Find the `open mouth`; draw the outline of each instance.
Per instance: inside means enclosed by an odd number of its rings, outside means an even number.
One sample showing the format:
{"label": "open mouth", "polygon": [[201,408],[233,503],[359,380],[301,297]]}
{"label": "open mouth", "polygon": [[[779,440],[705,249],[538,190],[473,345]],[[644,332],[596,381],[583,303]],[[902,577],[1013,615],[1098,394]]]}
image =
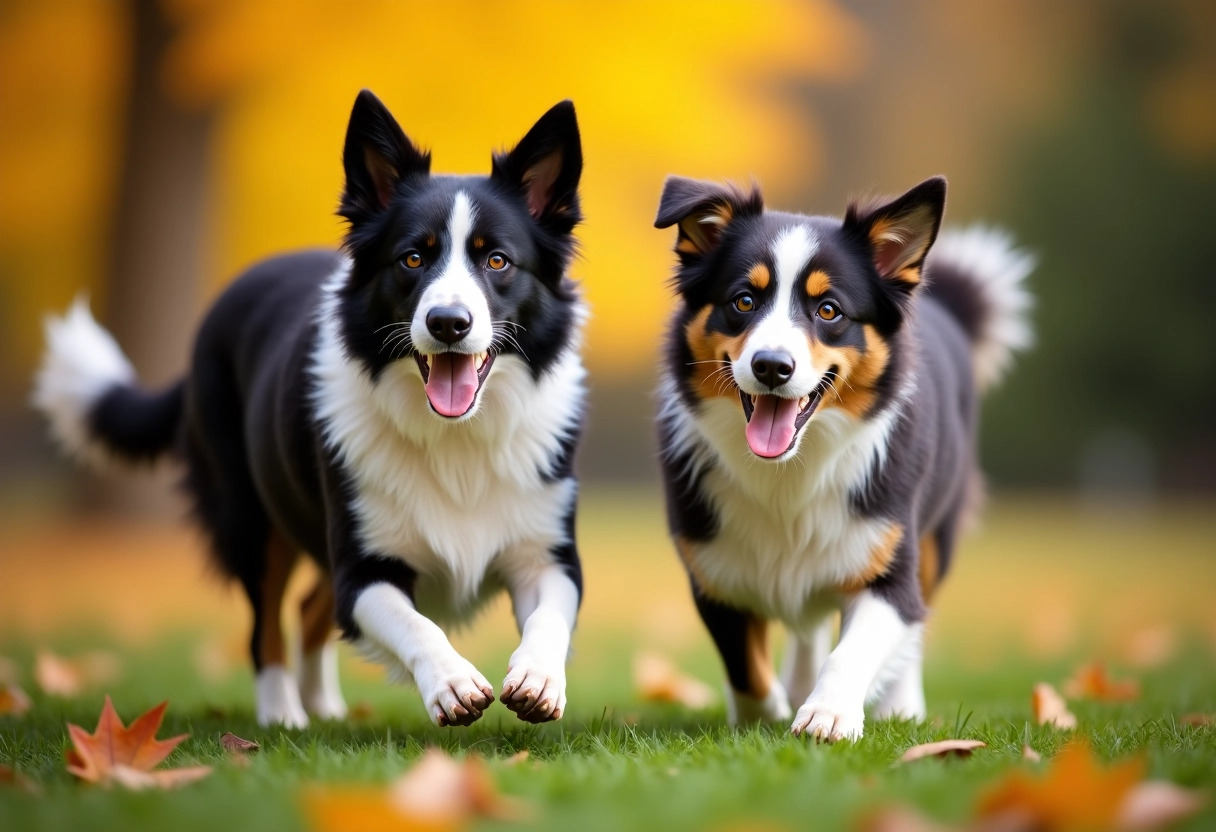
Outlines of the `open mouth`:
{"label": "open mouth", "polygon": [[457,418],[465,415],[472,408],[481,387],[489,373],[496,355],[493,351],[477,353],[446,352],[427,355],[416,353],[415,357],[421,372],[429,404],[436,413],[447,418]]}
{"label": "open mouth", "polygon": [[757,456],[770,459],[780,457],[792,448],[799,431],[813,414],[836,375],[837,369],[834,365],[824,375],[820,382],[810,394],[799,399],[785,398],[770,394],[752,395],[740,390],[740,396],[747,424],[746,437],[750,448]]}

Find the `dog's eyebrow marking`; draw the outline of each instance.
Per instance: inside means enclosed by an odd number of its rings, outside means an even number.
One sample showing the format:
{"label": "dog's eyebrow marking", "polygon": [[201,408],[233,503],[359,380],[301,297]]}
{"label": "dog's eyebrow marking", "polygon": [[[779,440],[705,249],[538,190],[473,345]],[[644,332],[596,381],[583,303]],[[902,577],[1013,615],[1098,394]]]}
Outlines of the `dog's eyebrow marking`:
{"label": "dog's eyebrow marking", "polygon": [[436,246],[437,240],[435,233],[428,233],[426,239],[426,244],[428,248],[432,248]]}
{"label": "dog's eyebrow marking", "polygon": [[473,245],[474,249],[478,249],[484,248],[485,242],[483,238],[479,235],[473,238]]}
{"label": "dog's eyebrow marking", "polygon": [[763,290],[767,288],[771,280],[771,273],[767,265],[760,263],[753,266],[748,273],[748,280],[757,290]]}
{"label": "dog's eyebrow marking", "polygon": [[824,295],[830,291],[831,285],[829,276],[824,270],[816,269],[808,275],[805,286],[807,294],[812,297],[816,297]]}

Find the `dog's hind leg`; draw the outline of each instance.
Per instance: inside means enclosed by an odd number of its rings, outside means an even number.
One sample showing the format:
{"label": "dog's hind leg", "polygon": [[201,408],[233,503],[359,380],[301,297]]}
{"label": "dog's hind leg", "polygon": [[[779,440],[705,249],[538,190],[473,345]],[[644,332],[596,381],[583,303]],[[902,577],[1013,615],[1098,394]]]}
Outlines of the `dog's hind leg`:
{"label": "dog's hind leg", "polygon": [[834,632],[834,615],[826,615],[808,631],[803,633],[790,633],[781,677],[791,703],[802,703],[810,696],[821,669],[832,649]]}
{"label": "dog's hind leg", "polygon": [[728,679],[727,714],[730,724],[743,724],[758,721],[785,721],[791,714],[790,702],[784,687],[774,674],[768,643],[768,621],[749,612],[720,603],[702,594],[693,582],[696,606],[716,645],[723,661]]}
{"label": "dog's hind leg", "polygon": [[297,681],[287,667],[286,646],[282,625],[283,598],[298,554],[279,534],[270,533],[265,549],[264,567],[260,575],[241,576],[253,608],[254,620],[251,648],[257,673],[256,688],[258,721],[262,726],[280,724],[288,727],[306,727],[308,720],[301,702]]}
{"label": "dog's hind leg", "polygon": [[343,719],[347,714],[347,707],[341,691],[338,670],[337,644],[332,638],[334,631],[334,600],[331,577],[326,572],[319,576],[317,584],[301,603],[302,656],[300,668],[300,694],[304,710],[312,716],[322,719]]}

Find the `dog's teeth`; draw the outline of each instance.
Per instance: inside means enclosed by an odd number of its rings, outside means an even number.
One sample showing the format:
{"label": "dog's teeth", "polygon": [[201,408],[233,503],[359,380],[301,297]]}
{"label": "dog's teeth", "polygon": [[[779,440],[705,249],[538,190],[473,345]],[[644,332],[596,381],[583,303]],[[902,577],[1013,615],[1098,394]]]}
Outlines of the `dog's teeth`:
{"label": "dog's teeth", "polygon": [[484,365],[488,357],[488,353],[478,353],[476,356],[476,365],[477,369],[481,369]]}
{"label": "dog's teeth", "polygon": [[805,396],[800,399],[798,404],[800,411],[805,409],[809,404],[810,400],[810,396]]}

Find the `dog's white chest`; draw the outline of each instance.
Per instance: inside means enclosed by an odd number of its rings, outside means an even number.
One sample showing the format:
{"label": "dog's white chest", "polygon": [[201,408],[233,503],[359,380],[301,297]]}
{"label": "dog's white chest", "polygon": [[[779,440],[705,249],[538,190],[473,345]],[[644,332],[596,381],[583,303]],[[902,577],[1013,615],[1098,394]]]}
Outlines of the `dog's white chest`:
{"label": "dog's white chest", "polygon": [[386,367],[375,381],[348,362],[324,318],[313,371],[317,382],[315,409],[351,483],[359,540],[366,553],[400,558],[418,573],[414,599],[419,609],[440,619],[461,620],[500,587],[522,580],[552,562],[552,550],[567,540],[566,519],[576,495],[574,479],[551,479],[551,469],[565,439],[578,428],[585,372],[575,350],[569,349],[546,375],[534,380],[528,366],[513,356],[499,356],[483,389],[477,415],[460,423],[449,423],[430,413],[414,361],[398,361]]}
{"label": "dog's white chest", "polygon": [[686,544],[682,553],[693,577],[714,597],[783,621],[795,630],[807,627],[837,602],[838,590],[863,573],[891,528],[890,519],[861,516],[851,504],[851,494],[866,481],[877,455],[884,452],[889,425],[885,420],[864,425],[836,412],[824,412],[809,426],[798,457],[776,466],[753,459],[745,444],[736,405],[713,403],[695,420],[690,415],[688,440],[706,442],[701,486],[718,519],[717,533],[711,540]]}

